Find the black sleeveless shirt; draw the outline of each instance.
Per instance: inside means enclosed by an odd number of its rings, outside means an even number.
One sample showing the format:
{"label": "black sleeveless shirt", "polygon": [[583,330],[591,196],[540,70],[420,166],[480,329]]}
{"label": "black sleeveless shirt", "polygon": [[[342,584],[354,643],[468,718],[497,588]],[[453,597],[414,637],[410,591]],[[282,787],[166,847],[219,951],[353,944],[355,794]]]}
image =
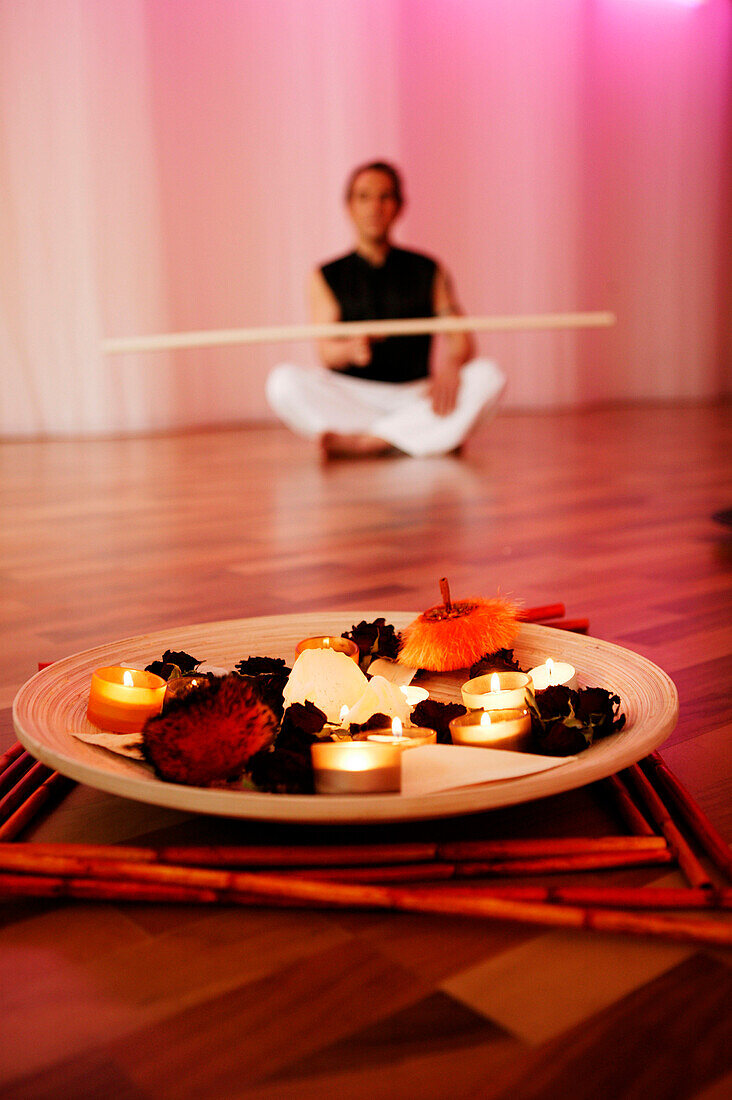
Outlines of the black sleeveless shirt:
{"label": "black sleeveless shirt", "polygon": [[[381,320],[434,316],[433,287],[437,266],[436,262],[426,255],[397,248],[391,248],[382,267],[373,266],[355,251],[320,267],[321,272],[340,305],[342,321]],[[365,367],[350,365],[340,372],[365,379],[392,382],[406,382],[426,377],[428,373],[431,335],[389,337],[372,341],[372,361]]]}

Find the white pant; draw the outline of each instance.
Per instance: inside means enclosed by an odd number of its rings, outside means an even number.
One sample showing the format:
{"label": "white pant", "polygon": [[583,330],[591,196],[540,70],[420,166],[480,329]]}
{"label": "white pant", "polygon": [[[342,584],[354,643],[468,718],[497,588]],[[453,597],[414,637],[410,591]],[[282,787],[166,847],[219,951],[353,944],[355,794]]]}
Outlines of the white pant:
{"label": "white pant", "polygon": [[480,416],[495,408],[505,385],[505,377],[492,361],[478,357],[463,366],[455,410],[445,416],[439,416],[433,411],[428,392],[428,379],[396,384],[361,379],[324,368],[309,368],[288,364],[279,364],[268,374],[266,393],[270,406],[279,418],[297,434],[313,438],[324,432],[335,432],[344,434],[365,433],[381,439],[409,455],[422,456],[448,453],[462,443]]}

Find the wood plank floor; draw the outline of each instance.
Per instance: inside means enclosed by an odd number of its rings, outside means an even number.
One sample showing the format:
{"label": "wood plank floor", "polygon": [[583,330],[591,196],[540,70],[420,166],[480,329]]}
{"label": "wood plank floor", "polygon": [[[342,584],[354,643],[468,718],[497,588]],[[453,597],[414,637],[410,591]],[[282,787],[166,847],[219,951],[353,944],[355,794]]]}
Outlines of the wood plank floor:
{"label": "wood plank floor", "polygon": [[[43,662],[129,635],[211,620],[314,610],[419,609],[438,601],[438,578],[448,575],[454,596],[510,594],[530,605],[563,600],[569,616],[589,616],[592,634],[635,650],[665,668],[680,689],[681,721],[661,752],[727,839],[732,836],[732,530],[711,517],[732,505],[732,411],[729,405],[669,405],[536,415],[505,414],[480,429],[461,458],[366,460],[323,465],[310,447],[276,426],[125,439],[0,443],[0,751],[14,739],[9,707],[21,683]],[[386,1096],[575,1097],[721,1098],[732,1082],[729,1033],[730,953],[571,934],[404,915],[224,912],[178,907],[0,904],[0,946],[14,976],[0,1051],[0,1089],[6,1097],[147,1096]],[[30,837],[114,841],[141,835],[219,837],[222,825],[78,788]],[[578,817],[599,833],[608,822],[581,791],[501,813],[499,826],[520,833],[564,827]],[[655,881],[659,872],[631,872],[617,881]]]}

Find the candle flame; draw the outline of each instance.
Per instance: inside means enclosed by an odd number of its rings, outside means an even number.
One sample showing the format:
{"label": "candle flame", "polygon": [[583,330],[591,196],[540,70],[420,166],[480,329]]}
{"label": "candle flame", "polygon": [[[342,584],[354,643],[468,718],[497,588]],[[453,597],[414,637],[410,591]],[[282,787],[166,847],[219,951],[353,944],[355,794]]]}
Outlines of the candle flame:
{"label": "candle flame", "polygon": [[486,711],[481,714],[480,725],[483,727],[487,727],[491,725],[491,717],[489,712]]}
{"label": "candle flame", "polygon": [[343,704],[340,710],[340,721],[342,725],[349,711],[349,708],[347,704]]}
{"label": "candle flame", "polygon": [[330,646],[330,638],[328,637],[324,637],[323,640],[323,644],[324,648],[329,648]]}
{"label": "candle flame", "polygon": [[395,716],[392,720],[392,733],[394,737],[398,739],[402,738],[403,734],[403,728],[402,723],[399,717]]}
{"label": "candle flame", "polygon": [[490,683],[490,688],[491,692],[497,692],[501,690],[500,678],[498,674],[494,672],[491,676]]}
{"label": "candle flame", "polygon": [[123,676],[123,685],[130,688],[134,686],[134,679],[131,672],[129,670],[125,670]]}
{"label": "candle flame", "polygon": [[546,659],[547,680],[550,685],[553,679],[554,667],[554,663],[551,657]]}

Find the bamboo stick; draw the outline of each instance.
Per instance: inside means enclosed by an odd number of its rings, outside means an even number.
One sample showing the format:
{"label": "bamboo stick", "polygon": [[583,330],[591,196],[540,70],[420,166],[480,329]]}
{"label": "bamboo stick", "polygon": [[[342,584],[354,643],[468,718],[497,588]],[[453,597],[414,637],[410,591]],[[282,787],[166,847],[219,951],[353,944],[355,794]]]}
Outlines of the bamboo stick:
{"label": "bamboo stick", "polygon": [[456,880],[496,877],[511,877],[604,870],[674,863],[674,857],[666,846],[660,850],[607,852],[527,859],[502,859],[450,863],[438,862],[360,867],[312,867],[305,871],[279,868],[281,874],[305,874],[310,878],[352,882],[380,882]]}
{"label": "bamboo stick", "polygon": [[713,885],[711,879],[679,830],[665,805],[639,766],[635,763],[627,771],[634,785],[639,792],[648,811],[666,839],[683,872],[691,886],[709,888]]}
{"label": "bamboo stick", "polygon": [[[307,869],[291,865],[277,868],[275,873],[305,875],[309,878],[352,882],[423,881],[546,874],[624,868],[632,866],[666,864],[674,861],[671,852],[666,848],[646,851],[603,852],[547,858],[461,862],[426,862],[338,867],[327,864]],[[83,850],[83,846],[25,845],[0,845],[0,870],[33,874],[38,873],[70,876],[113,877],[142,881],[157,867],[163,876],[168,867],[177,867],[182,872],[189,869],[192,875],[203,869],[190,863],[168,862],[149,849],[109,849],[109,854],[100,856],[95,848]],[[228,867],[215,869],[223,875],[240,873]]]}
{"label": "bamboo stick", "polygon": [[517,617],[519,621],[530,622],[539,622],[550,619],[563,618],[565,615],[565,606],[562,602],[525,609],[520,609],[517,613]]}
{"label": "bamboo stick", "polygon": [[[167,846],[151,852],[152,860],[205,866],[244,867],[287,867],[332,866],[347,864],[352,866],[398,864],[431,861],[439,857],[437,843],[426,841],[394,844],[252,846],[191,847],[183,846]],[[106,852],[114,854],[117,850],[108,848]],[[0,866],[2,862],[2,852],[0,848]]]}
{"label": "bamboo stick", "polygon": [[474,331],[519,331],[605,327],[616,324],[615,314],[605,311],[515,315],[430,317],[410,319],[340,322],[325,324],[308,324],[193,331],[132,337],[108,338],[100,342],[100,350],[106,354],[112,354],[259,343],[269,343],[369,336],[377,337]]}
{"label": "bamboo stick", "polygon": [[[706,910],[723,909],[732,909],[732,889],[709,890],[701,888],[647,887],[617,887],[601,885],[578,885],[574,884],[552,885],[520,884],[491,884],[487,886],[472,883],[461,886],[467,897],[474,894],[511,898],[516,900],[537,901],[605,908]],[[451,884],[449,888],[451,893],[457,894],[461,887]]]}
{"label": "bamboo stick", "polygon": [[576,618],[574,619],[558,619],[551,621],[545,621],[544,625],[567,631],[578,633],[587,634],[589,630],[589,619],[585,618]]}
{"label": "bamboo stick", "polygon": [[73,781],[57,772],[52,772],[0,826],[0,842],[12,841],[35,817],[39,811],[52,796],[69,789],[74,785]]}
{"label": "bamboo stick", "polygon": [[732,880],[732,851],[690,793],[665,763],[660,755],[654,752],[641,763],[646,769],[650,780],[657,787],[661,787],[664,795],[667,795],[707,856],[728,880]]}
{"label": "bamboo stick", "polygon": [[0,777],[4,773],[7,767],[20,756],[23,754],[24,750],[22,745],[20,742],[16,742],[0,756]]}
{"label": "bamboo stick", "polygon": [[4,821],[51,775],[51,769],[42,763],[33,761],[32,766],[0,800],[0,822]]}
{"label": "bamboo stick", "polygon": [[314,880],[353,883],[415,883],[454,882],[457,876],[455,864],[435,862],[422,862],[411,864],[398,864],[374,866],[366,866],[291,868],[278,868],[276,873],[285,876],[307,877]]}
{"label": "bamboo stick", "polygon": [[[286,868],[389,865],[442,862],[452,865],[464,861],[492,860],[502,862],[529,859],[563,858],[580,856],[603,857],[609,854],[633,856],[669,852],[663,837],[593,837],[459,841],[439,844],[431,841],[384,845],[380,844],[297,846],[166,846],[157,848],[134,846],[115,846],[62,843],[31,843],[21,846],[25,857],[31,863],[34,857],[65,857],[97,863],[112,859],[149,863],[171,863],[184,865],[235,868]],[[18,845],[0,845],[0,868],[16,867],[19,856]]]}
{"label": "bamboo stick", "polygon": [[568,856],[573,855],[667,850],[667,841],[661,836],[602,836],[598,837],[518,838],[514,839],[456,841],[438,844],[438,857],[450,861],[485,859],[507,859]]}
{"label": "bamboo stick", "polygon": [[[543,926],[585,929],[614,933],[637,934],[668,940],[732,947],[732,922],[689,918],[680,919],[651,914],[639,914],[605,908],[535,902],[478,893],[473,896],[443,887],[402,887],[336,883],[269,874],[238,873],[155,865],[128,864],[141,878],[130,880],[123,871],[123,861],[108,861],[121,866],[108,868],[115,880],[85,878],[55,873],[48,869],[45,896],[59,897],[109,898],[112,890],[117,901],[124,892],[127,900],[148,900],[150,890],[135,890],[138,885],[174,887],[213,892],[218,903],[261,905],[264,898],[297,905],[405,911],[512,921]],[[0,880],[0,887],[7,896],[38,896],[43,885],[36,875],[24,884],[25,875],[9,875]]]}
{"label": "bamboo stick", "polygon": [[[130,859],[124,855],[103,857],[75,852],[52,852],[53,845],[6,845],[1,846],[0,870],[32,874],[113,878],[138,881],[171,881],[184,885],[212,885],[219,889],[231,888],[237,879],[253,884],[260,874],[262,881],[278,875],[279,871],[236,871],[225,868],[206,868],[142,859],[136,854]],[[584,870],[618,865],[617,861],[667,863],[672,858],[669,851],[639,852],[637,857],[626,854],[603,853],[592,856],[568,856],[561,860],[531,861],[530,873],[542,873],[548,870]],[[503,861],[444,866],[463,869],[466,877],[491,873],[506,875],[519,863],[523,865],[515,873],[527,873],[526,866],[530,861]],[[301,869],[297,872],[310,877],[309,873]],[[334,874],[347,873],[332,869]]]}
{"label": "bamboo stick", "polygon": [[197,903],[220,904],[222,899],[216,891],[204,888],[152,883],[42,875],[17,875],[0,873],[0,895],[6,898],[29,897],[66,898],[145,902]]}
{"label": "bamboo stick", "polygon": [[[504,884],[454,886],[452,882],[448,888],[451,897],[493,897],[551,904],[566,904],[597,908],[692,910],[732,909],[732,888],[713,891],[693,888],[642,887],[618,887],[567,885],[556,886]],[[256,895],[230,893],[227,899],[222,892],[208,888],[110,879],[4,873],[0,872],[0,897],[106,897],[122,900],[220,904],[239,898],[254,901],[259,897],[261,904],[298,906],[305,903],[301,899],[295,900],[268,898],[266,894]],[[434,890],[444,889],[439,884]]]}
{"label": "bamboo stick", "polygon": [[[143,863],[158,863],[231,869],[240,868],[298,868],[309,867],[391,865],[433,861],[437,858],[437,845],[433,842],[419,842],[388,845],[377,844],[318,846],[312,845],[292,846],[165,846],[159,847],[94,845],[79,843],[34,843],[25,843],[21,848],[30,862],[35,857],[61,857],[101,864],[111,859]],[[17,866],[19,848],[18,844],[0,844],[0,869]]]}
{"label": "bamboo stick", "polygon": [[14,787],[36,762],[30,754],[23,750],[21,745],[21,752],[11,759],[0,775],[0,795],[3,795]]}
{"label": "bamboo stick", "polygon": [[390,889],[393,907],[400,910],[500,919],[547,926],[582,929],[618,934],[639,934],[672,941],[693,942],[719,946],[732,944],[732,922],[690,918],[680,919],[652,914],[639,914],[602,908],[536,903],[495,896],[470,898],[448,893],[444,890],[420,891],[416,888]]}
{"label": "bamboo stick", "polygon": [[625,823],[630,829],[633,835],[639,837],[646,837],[655,835],[653,830],[633,799],[626,785],[618,775],[611,775],[604,781],[606,789],[610,791],[619,813]]}
{"label": "bamboo stick", "polygon": [[563,873],[624,868],[637,866],[674,863],[674,857],[669,848],[664,849],[617,852],[602,852],[530,859],[486,860],[456,863],[456,877],[511,876]]}

